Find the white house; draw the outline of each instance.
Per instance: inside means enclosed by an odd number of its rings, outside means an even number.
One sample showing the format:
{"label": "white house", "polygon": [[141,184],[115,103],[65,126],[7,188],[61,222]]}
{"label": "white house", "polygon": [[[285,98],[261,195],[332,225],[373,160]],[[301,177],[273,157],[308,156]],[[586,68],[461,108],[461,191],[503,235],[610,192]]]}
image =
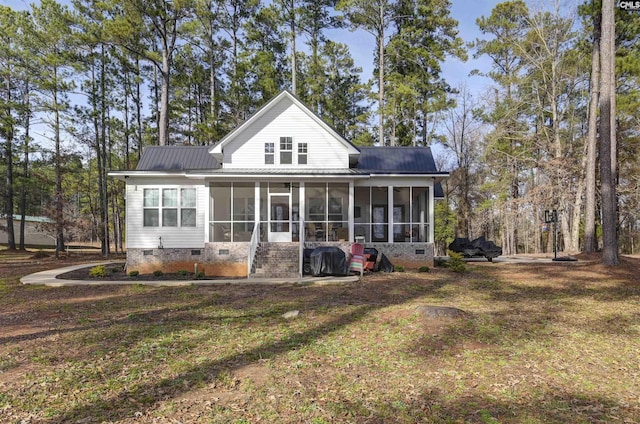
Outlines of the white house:
{"label": "white house", "polygon": [[128,269],[142,272],[193,270],[195,265],[208,275],[232,276],[273,275],[298,275],[302,269],[303,248],[336,244],[348,253],[351,243],[360,242],[385,254],[395,264],[414,266],[433,265],[434,199],[442,196],[439,182],[449,174],[437,171],[430,149],[426,147],[357,147],[346,140],[290,93],[286,91],[275,97],[244,123],[213,146],[156,146],[146,148],[135,171],[114,171],[109,174],[126,182],[126,236]]}

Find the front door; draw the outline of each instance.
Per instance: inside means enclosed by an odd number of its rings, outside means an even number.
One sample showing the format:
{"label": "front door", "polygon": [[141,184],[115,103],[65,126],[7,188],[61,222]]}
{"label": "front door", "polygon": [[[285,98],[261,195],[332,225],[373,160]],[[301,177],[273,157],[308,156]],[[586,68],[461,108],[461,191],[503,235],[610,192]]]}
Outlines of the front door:
{"label": "front door", "polygon": [[291,193],[274,193],[269,195],[268,238],[268,242],[292,242],[291,223]]}

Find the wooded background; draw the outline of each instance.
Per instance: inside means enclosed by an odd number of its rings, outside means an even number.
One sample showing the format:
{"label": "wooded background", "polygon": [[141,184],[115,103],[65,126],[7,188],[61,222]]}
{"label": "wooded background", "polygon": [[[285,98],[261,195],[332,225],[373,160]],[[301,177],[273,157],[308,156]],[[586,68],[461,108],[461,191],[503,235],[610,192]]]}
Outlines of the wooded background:
{"label": "wooded background", "polygon": [[[461,40],[447,0],[273,0],[80,1],[63,4],[45,0],[19,11],[0,5],[0,123],[1,157],[0,213],[11,222],[13,214],[51,217],[58,252],[69,242],[101,241],[104,254],[124,249],[123,184],[106,177],[110,169],[134,169],[145,145],[212,145],[284,88],[290,90],[347,139],[358,145],[438,146],[440,166],[453,174],[444,184],[446,199],[436,205],[436,247],[442,254],[455,236],[474,238],[483,235],[502,245],[504,254],[551,252],[553,235],[543,216],[545,210],[558,209],[560,249],[569,252],[603,250],[637,253],[640,197],[638,141],[640,136],[640,13],[618,9],[612,0],[584,1],[577,11],[564,8],[559,0],[531,10],[523,0],[498,3],[489,15],[476,19],[482,38]],[[472,95],[466,85],[451,87],[441,69],[447,56],[465,60],[468,55],[488,58],[492,69],[476,71],[492,81],[481,95]],[[347,44],[338,42],[356,28],[374,40],[372,79],[363,81]],[[15,240],[10,231],[9,248],[24,248],[24,240]]]}

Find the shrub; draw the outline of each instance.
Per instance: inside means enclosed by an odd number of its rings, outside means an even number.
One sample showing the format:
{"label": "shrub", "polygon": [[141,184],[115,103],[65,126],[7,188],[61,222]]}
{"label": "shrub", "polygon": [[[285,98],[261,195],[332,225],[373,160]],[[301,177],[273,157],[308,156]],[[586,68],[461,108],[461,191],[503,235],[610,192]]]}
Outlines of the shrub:
{"label": "shrub", "polygon": [[130,277],[135,277],[139,275],[139,271],[135,270],[136,271],[130,271],[129,274]]}
{"label": "shrub", "polygon": [[32,255],[31,259],[42,259],[50,257],[50,255],[45,252],[41,251],[39,251]]}
{"label": "shrub", "polygon": [[430,272],[430,268],[427,266],[422,266],[418,268],[418,272],[423,273],[427,272],[426,273]]}
{"label": "shrub", "polygon": [[434,266],[437,267],[448,267],[448,263],[447,260],[446,260],[441,257],[439,257],[434,259]]}
{"label": "shrub", "polygon": [[179,270],[178,272],[177,270],[177,274],[181,276],[186,276],[190,273],[186,270]]}
{"label": "shrub", "polygon": [[405,272],[405,270],[404,266],[400,265],[396,265],[394,268],[394,271],[397,272]]}
{"label": "shrub", "polygon": [[204,279],[205,277],[205,275],[204,271],[201,271],[199,272],[195,275],[196,280],[197,279]]}
{"label": "shrub", "polygon": [[155,277],[159,277],[163,275],[163,272],[160,270],[155,270],[153,273],[153,274]]}
{"label": "shrub", "polygon": [[97,278],[106,277],[108,273],[104,265],[97,265],[99,266],[92,267],[89,271],[89,276]]}
{"label": "shrub", "polygon": [[455,272],[461,273],[466,271],[466,265],[462,258],[464,258],[462,254],[451,251],[448,251],[449,255],[448,268]]}

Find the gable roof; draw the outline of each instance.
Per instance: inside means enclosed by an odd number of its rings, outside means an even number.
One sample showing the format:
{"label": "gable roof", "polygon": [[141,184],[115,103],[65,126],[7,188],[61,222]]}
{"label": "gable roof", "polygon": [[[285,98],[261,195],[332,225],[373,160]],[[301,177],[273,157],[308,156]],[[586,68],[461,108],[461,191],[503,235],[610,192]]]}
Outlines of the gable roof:
{"label": "gable roof", "polygon": [[360,151],[356,146],[347,140],[329,125],[325,121],[312,111],[294,95],[290,91],[284,90],[260,108],[247,120],[224,137],[210,149],[210,153],[215,156],[218,160],[222,160],[222,154],[224,146],[229,143],[277,104],[283,100],[288,99],[330,134],[347,147],[348,155],[357,155]]}
{"label": "gable roof", "polygon": [[199,170],[208,170],[220,168],[220,164],[209,152],[211,146],[150,146],[145,148],[142,156],[136,168],[137,171],[176,171]]}
{"label": "gable roof", "polygon": [[401,173],[412,174],[440,174],[437,169],[435,163],[430,147],[360,147],[361,152],[357,167],[359,169],[371,172],[392,173],[397,174]]}

